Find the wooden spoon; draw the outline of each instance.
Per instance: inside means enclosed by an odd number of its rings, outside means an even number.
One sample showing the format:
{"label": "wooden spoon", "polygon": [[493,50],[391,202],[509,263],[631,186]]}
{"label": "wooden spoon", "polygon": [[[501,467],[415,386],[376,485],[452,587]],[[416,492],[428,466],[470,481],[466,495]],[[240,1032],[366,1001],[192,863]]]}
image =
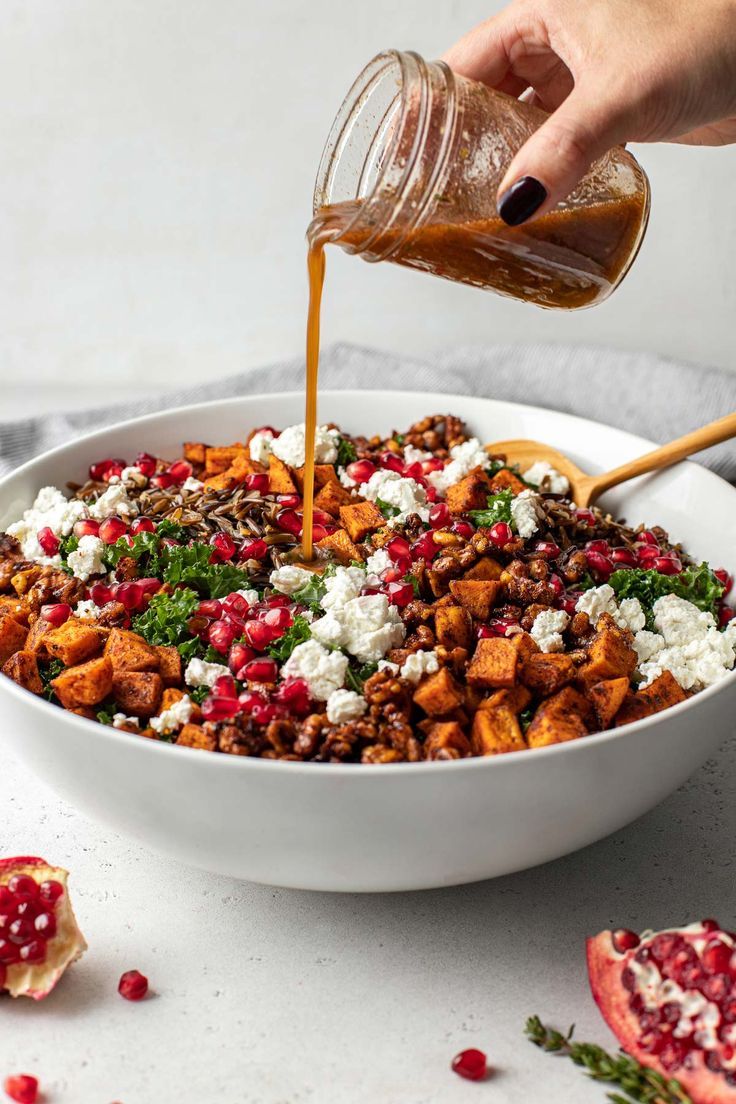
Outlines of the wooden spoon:
{"label": "wooden spoon", "polygon": [[587,507],[604,492],[612,487],[648,472],[665,468],[702,450],[736,436],[736,411],[655,450],[605,473],[593,476],[584,473],[567,457],[556,449],[537,441],[521,439],[502,441],[486,446],[489,453],[504,455],[509,465],[518,465],[522,473],[538,461],[545,461],[568,478],[570,485],[570,497],[579,507]]}

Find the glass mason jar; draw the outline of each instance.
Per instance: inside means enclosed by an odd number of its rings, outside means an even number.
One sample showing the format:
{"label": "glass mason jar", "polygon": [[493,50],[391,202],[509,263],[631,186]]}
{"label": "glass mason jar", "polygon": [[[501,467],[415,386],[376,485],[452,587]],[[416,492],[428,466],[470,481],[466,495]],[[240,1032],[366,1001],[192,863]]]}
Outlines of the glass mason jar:
{"label": "glass mason jar", "polygon": [[414,52],[387,51],[376,56],[360,74],[340,108],[325,146],[315,183],[313,232],[372,262],[386,260],[550,308],[573,309],[600,303],[621,282],[638,252],[648,221],[650,198],[648,179],[634,157],[618,146],[595,163],[577,188],[550,213],[519,227],[508,227],[497,214],[496,191],[514,154],[547,116],[540,109],[453,73],[444,62],[426,62]]}

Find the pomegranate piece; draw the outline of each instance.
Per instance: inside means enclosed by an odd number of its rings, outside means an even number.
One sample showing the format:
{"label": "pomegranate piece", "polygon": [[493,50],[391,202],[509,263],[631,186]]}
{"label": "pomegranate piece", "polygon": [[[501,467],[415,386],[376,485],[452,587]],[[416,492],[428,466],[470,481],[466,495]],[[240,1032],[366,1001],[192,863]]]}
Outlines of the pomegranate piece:
{"label": "pomegranate piece", "polygon": [[42,619],[57,627],[65,623],[73,613],[70,605],[66,603],[55,603],[41,606],[40,615]]}
{"label": "pomegranate piece", "polygon": [[719,568],[714,571],[715,576],[724,587],[721,597],[724,599],[728,596],[733,586],[733,577],[725,568]]}
{"label": "pomegranate piece", "polygon": [[213,551],[209,561],[212,563],[225,562],[231,560],[235,554],[237,547],[235,541],[227,534],[223,532],[219,532],[211,538],[210,543],[213,547]]}
{"label": "pomegranate piece", "polygon": [[155,473],[157,464],[156,459],[149,453],[141,452],[137,457],[134,464],[143,475],[149,478]]}
{"label": "pomegranate piece", "polygon": [[245,482],[246,488],[250,491],[264,495],[269,493],[269,476],[265,473],[253,473],[246,476]]}
{"label": "pomegranate piece", "polygon": [[628,930],[605,931],[587,941],[588,972],[592,993],[605,1019],[627,1054],[668,1078],[676,1077],[693,1101],[711,1104],[727,1104],[736,1098],[736,1031],[732,1026],[736,1021],[736,976],[731,966],[736,938],[707,919],[680,929],[674,928],[659,933],[645,932],[640,936]]}
{"label": "pomegranate piece", "polygon": [[439,502],[430,509],[429,516],[429,522],[432,529],[440,529],[449,525],[452,519],[449,508],[445,502]]}
{"label": "pomegranate piece", "polygon": [[26,1074],[10,1075],[5,1079],[3,1087],[8,1097],[19,1104],[34,1104],[38,1099],[39,1084],[37,1079],[31,1075]]}
{"label": "pomegranate piece", "polygon": [[238,560],[244,560],[253,559],[260,560],[265,558],[268,554],[269,548],[265,541],[260,537],[243,545],[240,550]]}
{"label": "pomegranate piece", "polygon": [[60,546],[60,540],[50,527],[43,527],[38,531],[37,536],[38,542],[46,556],[54,556],[59,552]]}
{"label": "pomegranate piece", "polygon": [[98,536],[99,532],[100,522],[96,520],[87,518],[88,519],[82,519],[76,522],[73,527],[73,533],[78,538],[85,536]]}
{"label": "pomegranate piece", "polygon": [[261,659],[255,659],[246,665],[242,673],[245,680],[266,683],[271,683],[275,682],[278,675],[278,667],[275,660],[263,658]]}
{"label": "pomegranate piece", "polygon": [[132,1001],[140,1001],[145,997],[148,991],[148,978],[136,970],[131,970],[123,973],[119,980],[118,989],[119,994],[127,1000]]}
{"label": "pomegranate piece", "polygon": [[205,720],[212,721],[220,721],[230,719],[240,712],[242,707],[240,702],[236,698],[210,696],[203,701],[201,707],[202,715]]}
{"label": "pomegranate piece", "polygon": [[110,480],[109,479],[112,474],[119,474],[126,465],[126,461],[119,458],[107,458],[89,466],[89,478],[97,482]]}
{"label": "pomegranate piece", "polygon": [[354,461],[347,465],[346,471],[348,476],[352,479],[359,485],[368,482],[377,469],[375,465],[368,459]]}
{"label": "pomegranate piece", "polygon": [[182,484],[193,475],[193,469],[191,464],[184,460],[180,460],[173,463],[168,470],[168,474],[176,484]]}
{"label": "pomegranate piece", "polygon": [[86,943],[77,924],[66,888],[67,872],[35,857],[19,857],[0,860],[0,990],[7,990],[12,997],[27,996],[37,1000],[43,999],[53,989],[68,966],[86,950]]}
{"label": "pomegranate piece", "polygon": [[145,532],[155,533],[156,529],[155,524],[151,518],[144,516],[140,516],[131,523],[130,529],[130,533],[134,536],[140,533]]}
{"label": "pomegranate piece", "polygon": [[119,516],[113,516],[101,521],[99,529],[99,538],[106,544],[112,545],[126,533],[127,529],[126,523]]}
{"label": "pomegranate piece", "polygon": [[484,1079],[487,1074],[487,1059],[485,1053],[475,1048],[469,1048],[457,1054],[453,1059],[451,1065],[452,1070],[460,1076],[468,1080],[479,1081]]}
{"label": "pomegranate piece", "polygon": [[497,548],[502,548],[512,541],[513,537],[512,529],[506,522],[498,521],[491,526],[488,532],[489,539]]}

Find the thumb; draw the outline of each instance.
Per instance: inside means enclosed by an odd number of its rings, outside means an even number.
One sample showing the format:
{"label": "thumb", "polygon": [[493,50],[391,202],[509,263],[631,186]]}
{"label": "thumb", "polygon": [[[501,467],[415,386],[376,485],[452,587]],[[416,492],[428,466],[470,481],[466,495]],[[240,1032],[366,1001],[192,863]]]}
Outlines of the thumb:
{"label": "thumb", "polygon": [[574,189],[593,162],[613,146],[625,140],[621,118],[613,108],[603,105],[592,111],[590,106],[601,96],[586,94],[577,86],[573,91],[528,140],[515,155],[498,190],[498,213],[506,223],[513,226],[519,225],[535,215],[543,214],[554,207]]}

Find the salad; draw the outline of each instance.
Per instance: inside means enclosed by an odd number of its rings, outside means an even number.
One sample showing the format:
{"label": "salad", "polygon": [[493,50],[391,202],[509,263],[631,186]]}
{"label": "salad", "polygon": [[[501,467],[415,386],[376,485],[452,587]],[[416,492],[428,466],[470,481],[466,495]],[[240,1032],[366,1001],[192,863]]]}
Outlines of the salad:
{"label": "salad", "polygon": [[726,600],[732,581],[726,571],[696,562],[658,526],[632,528],[597,508],[576,509],[565,477],[542,462],[519,472],[494,455],[453,416],[436,414],[386,438],[353,436],[330,424],[316,431],[315,562],[300,563],[305,426],[260,427],[232,446],[187,441],[178,459],[141,453],[134,459],[106,458],[91,465],[87,483],[41,488],[34,503],[0,537],[0,666],[4,677],[74,713],[140,737],[207,751],[285,760],[378,764],[495,755],[552,745],[647,717],[725,678],[736,661],[736,622]]}

